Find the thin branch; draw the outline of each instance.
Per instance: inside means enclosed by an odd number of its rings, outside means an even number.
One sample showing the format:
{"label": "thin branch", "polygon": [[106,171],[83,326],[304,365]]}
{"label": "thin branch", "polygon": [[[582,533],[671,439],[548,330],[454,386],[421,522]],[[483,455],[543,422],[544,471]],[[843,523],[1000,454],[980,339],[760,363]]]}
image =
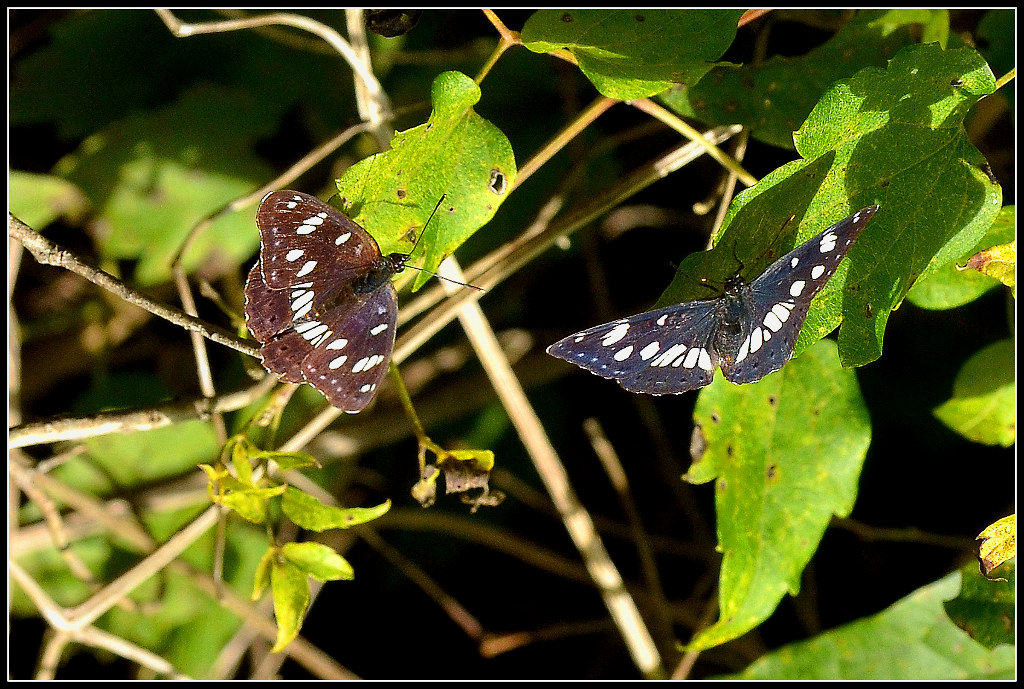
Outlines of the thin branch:
{"label": "thin branch", "polygon": [[273,376],[267,376],[261,383],[246,390],[210,398],[201,398],[118,412],[104,412],[85,417],[64,417],[29,423],[9,429],[8,448],[26,447],[39,444],[82,439],[114,433],[127,433],[151,430],[172,425],[182,421],[209,419],[211,414],[239,410],[264,395],[277,381]]}
{"label": "thin branch", "polygon": [[654,117],[683,135],[689,140],[697,143],[704,147],[707,154],[724,166],[748,187],[753,186],[757,183],[757,179],[743,168],[737,160],[710,142],[694,128],[669,110],[649,99],[639,99],[629,102],[632,106]]}
{"label": "thin branch", "polygon": [[[361,59],[349,43],[333,28],[303,15],[278,12],[241,19],[196,23],[183,23],[168,9],[156,9],[155,11],[174,36],[183,38],[201,34],[226,32],[275,25],[291,26],[313,34],[325,41],[349,64],[358,79],[377,102],[386,104],[387,100],[380,84],[368,66]],[[385,111],[376,118],[368,118],[374,122],[390,119],[390,115]]]}
{"label": "thin branch", "polygon": [[[606,550],[590,516],[575,494],[565,469],[510,364],[503,354],[492,329],[476,301],[466,301],[459,311],[459,320],[548,492],[593,581],[597,586],[611,616],[618,628],[635,663],[645,677],[656,677],[663,674],[660,655],[634,601],[613,561]],[[439,275],[461,282],[466,282],[454,259],[450,257],[439,266]],[[448,289],[456,290],[458,286],[446,284]]]}
{"label": "thin branch", "polygon": [[632,540],[637,549],[647,590],[654,603],[650,608],[657,623],[657,628],[663,640],[668,641],[672,638],[671,621],[667,615],[669,607],[659,575],[652,545],[643,525],[639,510],[633,498],[625,470],[614,447],[596,418],[591,417],[584,420],[583,427],[593,449],[618,496],[632,533]]}
{"label": "thin branch", "polygon": [[129,287],[110,274],[81,262],[72,252],[47,239],[9,212],[8,235],[20,242],[41,264],[63,268],[80,276],[120,298],[191,332],[197,332],[212,341],[259,359],[259,349],[249,340],[243,340],[227,330],[188,315],[176,308],[155,300]]}

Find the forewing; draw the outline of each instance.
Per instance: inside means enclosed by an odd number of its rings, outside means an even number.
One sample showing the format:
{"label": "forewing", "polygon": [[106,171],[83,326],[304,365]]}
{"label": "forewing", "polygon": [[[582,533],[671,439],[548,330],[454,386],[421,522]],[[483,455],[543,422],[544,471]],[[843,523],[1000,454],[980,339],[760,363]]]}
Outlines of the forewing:
{"label": "forewing", "polygon": [[827,284],[842,259],[878,208],[869,205],[825,230],[776,261],[750,284],[747,292],[746,315],[752,325],[749,334],[741,344],[733,363],[723,362],[722,369],[726,378],[735,383],[751,383],[781,368],[790,358],[813,297]]}
{"label": "forewing", "polygon": [[600,325],[568,336],[548,347],[547,352],[602,377],[615,379],[626,390],[651,394],[679,393],[709,385],[719,358],[712,345],[717,324],[717,299],[679,304]]}
{"label": "forewing", "polygon": [[294,191],[280,191],[265,196],[256,214],[261,237],[260,264],[265,284],[272,289],[283,289],[312,281],[316,302],[327,301],[334,294],[320,294],[326,289],[332,292],[367,270],[381,256],[376,242],[365,230],[343,214],[314,196]]}

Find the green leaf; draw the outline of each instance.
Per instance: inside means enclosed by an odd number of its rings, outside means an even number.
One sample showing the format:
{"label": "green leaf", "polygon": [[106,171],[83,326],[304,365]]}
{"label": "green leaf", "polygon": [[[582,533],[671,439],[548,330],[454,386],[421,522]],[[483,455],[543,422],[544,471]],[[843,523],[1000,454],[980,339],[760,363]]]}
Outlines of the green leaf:
{"label": "green leaf", "polygon": [[853,372],[841,369],[834,342],[823,340],[781,370],[752,385],[733,385],[720,377],[701,392],[693,415],[706,444],[704,454],[696,459],[684,478],[694,484],[716,480],[716,508],[719,548],[724,554],[719,585],[720,621],[696,635],[688,648],[707,649],[740,636],[769,617],[785,593],[798,593],[801,573],[815,550],[832,515],[848,516],[856,499],[858,478],[870,439],[870,421]]}
{"label": "green leaf", "polygon": [[954,384],[953,397],[934,410],[934,414],[947,426],[970,440],[989,445],[1011,446],[1015,441],[1015,346],[1013,338],[1008,338],[994,343],[975,353],[964,365],[958,373]]}
{"label": "green leaf", "polygon": [[[884,70],[866,67],[849,80],[838,82],[822,97],[794,139],[802,158],[780,167],[738,196],[729,209],[714,250],[691,255],[683,260],[673,282],[659,300],[660,306],[709,296],[707,283],[723,284],[741,262],[748,281],[760,273],[773,259],[857,209],[876,202],[881,207],[824,289],[813,302],[794,351],[799,352],[843,323],[839,336],[840,356],[845,366],[860,366],[880,357],[884,330],[890,314],[916,279],[939,269],[976,244],[1001,208],[1001,191],[982,170],[985,161],[968,140],[961,121],[974,102],[994,89],[994,78],[981,57],[971,49],[944,51],[934,45],[904,48]],[[779,242],[780,233],[789,225],[799,228],[788,242]]]}
{"label": "green leaf", "polygon": [[252,460],[263,462],[270,461],[274,461],[280,470],[285,470],[298,469],[312,467],[320,467],[319,462],[312,456],[307,453],[301,452],[259,451],[252,455]]}
{"label": "green leaf", "polygon": [[1013,240],[1015,236],[1015,206],[1004,206],[984,235],[975,245],[956,260],[948,263],[914,284],[907,294],[907,299],[917,306],[932,310],[954,308],[970,302],[999,285],[999,280],[994,276],[986,275],[978,271],[964,268],[969,265],[971,257],[986,249]]}
{"label": "green leaf", "polygon": [[[457,72],[444,72],[432,84],[433,113],[427,123],[397,134],[391,142],[392,150],[369,157],[350,167],[337,183],[345,213],[374,236],[384,254],[395,252],[409,253],[422,229],[425,234],[421,247],[424,253],[423,268],[432,271],[478,229],[488,222],[508,195],[517,174],[512,147],[503,133],[473,110],[481,95],[479,87],[469,77]],[[413,284],[416,290],[431,277],[428,273],[420,273]],[[426,221],[443,195],[444,201],[425,229]]]}
{"label": "green leaf", "polygon": [[274,603],[274,608],[278,629],[276,641],[272,651],[279,652],[291,642],[299,633],[304,615],[310,601],[309,583],[304,572],[289,561],[275,558],[271,571],[271,584]]}
{"label": "green leaf", "polygon": [[120,491],[135,486],[152,483],[192,471],[198,465],[217,457],[218,451],[215,433],[208,422],[192,421],[138,433],[100,436],[86,440],[87,456],[73,458],[60,467],[58,474],[62,479],[84,490],[88,487],[101,493],[116,486]]}
{"label": "green leaf", "polygon": [[250,598],[253,602],[257,601],[261,598],[266,587],[270,585],[272,567],[278,553],[278,549],[273,546],[269,547],[261,558],[255,570],[253,577],[253,586]]}
{"label": "green leaf", "polygon": [[243,437],[236,436],[233,440],[229,440],[230,452],[232,464],[235,470],[235,475],[242,484],[252,485],[252,465],[249,458],[252,450],[255,449],[251,442]]}
{"label": "green leaf", "polygon": [[1015,642],[1015,561],[1010,561],[1001,568],[999,580],[984,577],[974,563],[961,569],[961,588],[958,596],[943,605],[951,620],[980,644],[989,649],[1003,644],[1012,646]]}
{"label": "green leaf", "polygon": [[285,489],[284,485],[263,488],[235,488],[218,499],[220,503],[234,510],[241,516],[252,523],[261,524],[266,520],[267,512],[267,500],[282,494]]}
{"label": "green leaf", "polygon": [[354,572],[350,564],[330,547],[320,543],[312,542],[294,543],[286,543],[281,549],[281,555],[307,574],[322,582],[330,580],[350,580],[354,578]]}
{"label": "green leaf", "polygon": [[229,508],[251,523],[262,524],[266,519],[266,501],[245,491],[237,491],[229,493],[218,498],[217,502]]}
{"label": "green leaf", "polygon": [[87,204],[85,197],[74,185],[57,177],[16,171],[11,171],[9,175],[9,211],[35,230],[39,231],[58,218],[64,216],[77,218],[85,212]]}
{"label": "green leaf", "polygon": [[[233,199],[248,193],[272,174],[268,166],[250,151],[256,139],[269,133],[271,120],[252,121],[238,118],[237,113],[259,110],[249,95],[220,89],[198,88],[163,110],[131,115],[87,139],[77,151],[57,164],[56,172],[79,186],[97,209],[98,243],[103,258],[110,260],[137,259],[134,278],[138,284],[149,285],[169,280],[172,260],[195,225]],[[251,209],[245,209],[219,218],[197,235],[184,256],[184,267],[188,272],[204,266],[212,275],[234,268],[253,253],[259,243]]]}
{"label": "green leaf", "polygon": [[302,528],[318,532],[338,528],[344,528],[368,522],[381,516],[389,510],[391,505],[390,500],[371,508],[342,508],[325,505],[311,495],[289,486],[282,496],[282,509],[291,521]]}
{"label": "green leaf", "polygon": [[574,9],[570,10],[541,10],[530,16],[523,28],[522,39],[525,47],[535,52],[543,53],[564,49],[573,54],[581,70],[603,95],[621,100],[644,98],[660,93],[676,84],[695,85],[712,67],[734,40],[738,21],[744,10],[656,10],[652,9],[590,10]]}
{"label": "green leaf", "polygon": [[810,113],[823,92],[835,81],[853,76],[860,68],[872,66],[884,69],[888,60],[902,48],[913,43],[922,23],[941,22],[948,28],[948,10],[903,9],[899,10],[861,10],[826,42],[802,55],[791,57],[775,55],[760,64],[714,67],[711,77],[690,88],[676,88],[660,97],[668,106],[685,116],[698,118],[708,125],[737,123],[748,127],[755,138],[779,147],[793,149],[793,133]]}
{"label": "green leaf", "polygon": [[791,644],[764,656],[732,679],[839,679],[876,680],[1013,679],[1015,672],[1015,653],[1013,648],[1002,647],[989,651],[973,640],[949,620],[943,608],[942,602],[956,594],[961,573],[955,572],[938,581],[920,589],[878,614],[843,626],[807,641]]}

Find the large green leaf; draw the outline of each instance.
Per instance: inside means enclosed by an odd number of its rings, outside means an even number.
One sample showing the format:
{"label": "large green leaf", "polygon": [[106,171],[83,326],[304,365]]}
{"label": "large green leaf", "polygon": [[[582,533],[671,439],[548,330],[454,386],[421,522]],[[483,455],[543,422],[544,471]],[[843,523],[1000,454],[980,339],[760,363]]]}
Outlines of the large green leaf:
{"label": "large green leaf", "polygon": [[988,578],[982,574],[976,564],[972,563],[961,570],[962,580],[958,596],[946,602],[944,606],[952,621],[979,643],[990,650],[1000,645],[1015,645],[1015,558],[1004,563]]}
{"label": "large green leaf", "polygon": [[948,263],[925,278],[918,280],[907,293],[907,299],[918,307],[930,309],[941,309],[954,308],[970,302],[992,289],[1000,285],[999,280],[972,269],[964,269],[968,261],[972,256],[982,251],[1015,240],[1015,206],[1004,206],[984,236],[975,245],[956,260]]}
{"label": "large green leaf", "polygon": [[[991,72],[978,54],[969,48],[945,51],[935,45],[911,46],[898,53],[885,71],[868,67],[849,80],[838,82],[822,97],[794,138],[801,158],[777,169],[737,197],[728,213],[714,250],[689,256],[681,262],[676,278],[659,300],[659,305],[709,297],[703,278],[721,285],[741,261],[745,278],[752,279],[774,258],[855,210],[876,202],[881,207],[826,287],[813,302],[796,347],[797,353],[843,323],[839,336],[840,355],[845,365],[864,365],[881,355],[882,338],[889,314],[899,304],[915,280],[937,271],[976,244],[991,224],[1001,205],[1001,189],[982,171],[986,161],[968,140],[962,122],[970,107],[996,87]],[[782,244],[778,235],[789,225],[797,226],[794,238]]]}
{"label": "large green leaf", "polygon": [[78,217],[84,213],[87,204],[82,194],[73,184],[54,176],[11,171],[9,175],[9,211],[34,229],[40,231],[50,223],[62,216]]}
{"label": "large green leaf", "polygon": [[846,625],[807,641],[791,644],[760,658],[734,679],[843,679],[874,680],[1011,679],[1015,676],[1015,652],[1012,646],[1003,646],[990,651],[976,642],[951,622],[943,608],[943,602],[957,594],[961,577],[957,571],[938,581],[922,588],[877,614]]}
{"label": "large green leaf", "polygon": [[[428,122],[396,135],[392,142],[392,149],[363,160],[349,168],[337,183],[345,213],[372,234],[385,254],[410,251],[439,200],[444,196],[444,202],[426,227],[421,251],[426,255],[421,267],[431,271],[492,217],[506,197],[516,176],[515,159],[510,145],[503,133],[473,110],[481,95],[479,87],[468,77],[458,72],[446,72],[437,77],[432,86],[433,112]],[[417,288],[430,278],[422,272],[414,281]]]}
{"label": "large green leaf", "polygon": [[991,344],[977,352],[963,365],[956,378],[952,398],[934,410],[935,416],[950,428],[973,441],[990,445],[1012,446],[1015,441],[1016,415],[1015,380],[1015,342],[1011,337]]}
{"label": "large green leaf", "polygon": [[741,66],[718,66],[712,70],[709,78],[689,88],[678,87],[661,96],[665,103],[685,116],[698,118],[708,124],[742,124],[750,129],[754,137],[780,147],[793,148],[793,133],[809,114],[824,91],[836,80],[850,77],[862,68],[870,66],[884,68],[888,60],[902,48],[913,43],[922,26],[938,25],[932,32],[948,31],[948,10],[901,9],[897,10],[862,10],[823,44],[805,54],[793,57],[776,55],[761,63]]}
{"label": "large green leaf", "polygon": [[676,84],[694,85],[712,68],[734,39],[738,20],[744,10],[654,10],[650,9],[590,10],[541,10],[530,16],[521,32],[524,45],[535,53],[566,49],[574,55],[581,70],[601,93],[613,99],[628,100],[651,96],[662,92]]}
{"label": "large green leaf", "polygon": [[841,369],[834,342],[821,341],[781,370],[752,385],[736,386],[720,378],[700,393],[694,416],[706,443],[703,455],[696,458],[685,478],[694,484],[716,480],[716,507],[719,547],[724,556],[719,586],[720,620],[693,638],[690,648],[709,648],[742,635],[770,616],[785,593],[798,593],[801,572],[814,552],[832,515],[846,516],[852,509],[857,493],[857,482],[870,438],[870,421],[853,372]]}

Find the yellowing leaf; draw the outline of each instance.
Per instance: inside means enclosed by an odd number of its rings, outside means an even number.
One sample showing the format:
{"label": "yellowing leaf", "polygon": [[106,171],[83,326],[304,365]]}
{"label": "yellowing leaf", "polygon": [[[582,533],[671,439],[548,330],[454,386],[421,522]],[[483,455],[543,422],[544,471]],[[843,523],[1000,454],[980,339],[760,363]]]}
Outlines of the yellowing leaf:
{"label": "yellowing leaf", "polygon": [[978,537],[982,542],[979,551],[979,557],[983,573],[987,576],[991,571],[1005,562],[1015,557],[1015,514],[1001,519],[987,527]]}

